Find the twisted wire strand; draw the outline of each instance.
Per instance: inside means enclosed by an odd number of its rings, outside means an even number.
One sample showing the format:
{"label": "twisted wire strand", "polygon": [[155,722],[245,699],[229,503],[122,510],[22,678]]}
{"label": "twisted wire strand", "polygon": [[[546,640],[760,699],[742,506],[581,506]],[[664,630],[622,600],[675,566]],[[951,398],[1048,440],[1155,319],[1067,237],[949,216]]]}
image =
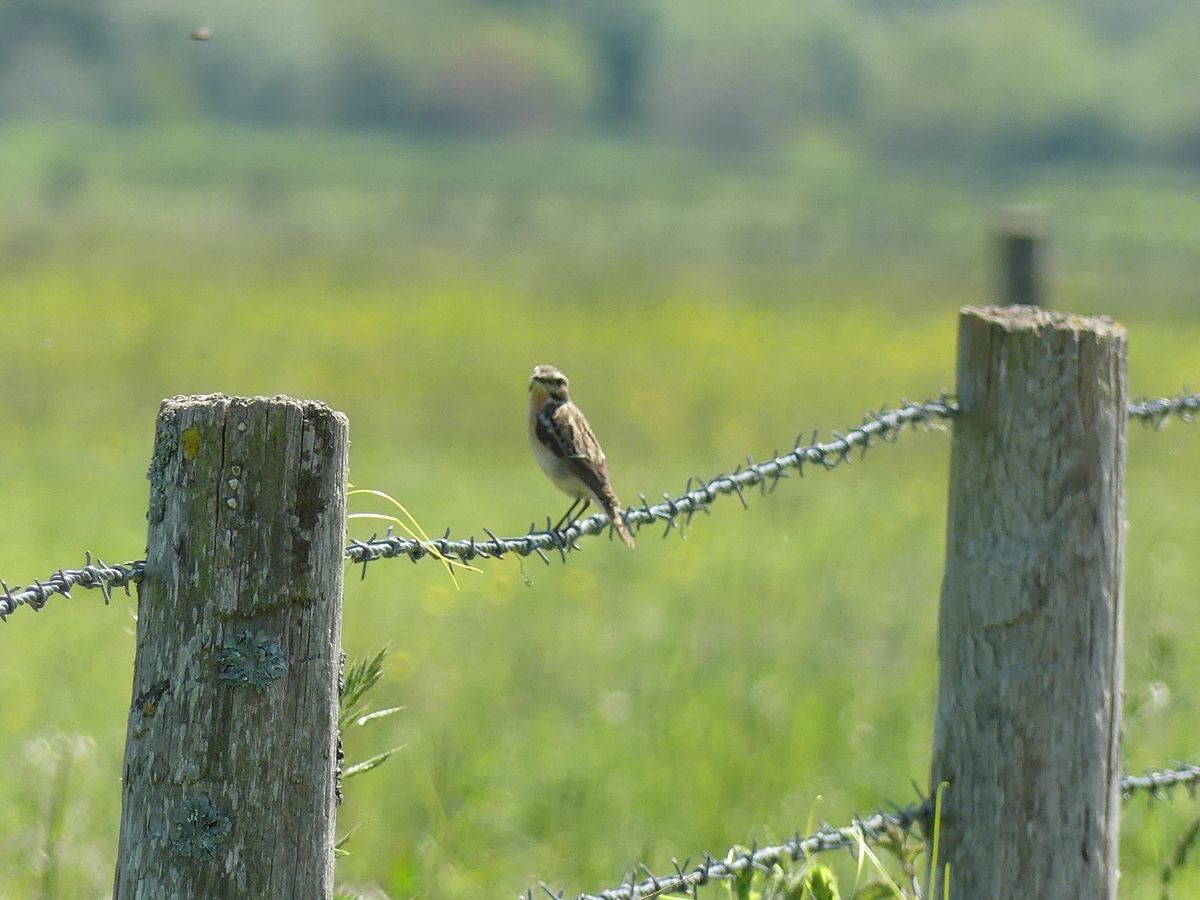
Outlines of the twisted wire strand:
{"label": "twisted wire strand", "polygon": [[[652,505],[642,496],[642,506],[625,509],[624,518],[635,530],[656,521],[666,521],[667,532],[678,527],[680,515],[688,522],[697,511],[705,512],[718,496],[735,493],[746,506],[745,490],[757,486],[773,489],[793,469],[802,476],[804,463],[815,463],[828,470],[848,461],[855,447],[865,452],[876,438],[892,442],[904,426],[931,425],[937,420],[951,417],[958,410],[950,396],[923,403],[904,403],[898,410],[867,413],[864,424],[843,434],[834,432],[834,440],[803,445],[798,440],[791,451],[757,463],[750,459],[735,471],[709,480],[689,479],[684,493],[675,499],[664,493],[664,501]],[[599,534],[612,527],[607,515],[596,514],[557,530],[548,519],[544,530],[533,523],[525,536],[501,538],[486,528],[488,539],[450,540],[449,529],[442,538],[426,541],[396,536],[391,529],[382,537],[349,541],[344,554],[349,561],[363,565],[364,578],[368,562],[405,556],[415,563],[422,559],[439,557],[463,562],[502,557],[509,552],[524,557],[536,554],[548,564],[547,551],[559,551],[564,561],[568,552],[579,550],[578,537]],[[60,570],[48,579],[13,591],[0,581],[0,622],[23,604],[39,611],[52,593],[67,595],[72,586],[99,587],[109,599],[108,589],[141,581],[146,561],[141,560],[117,566],[92,565],[90,553],[83,569]]]}
{"label": "twisted wire strand", "polygon": [[[933,804],[930,799],[888,812],[880,811],[866,818],[855,818],[851,825],[837,827],[827,824],[808,836],[797,835],[781,844],[760,848],[732,848],[721,861],[706,853],[701,863],[690,869],[688,861],[674,861],[676,872],[658,877],[642,865],[640,880],[637,872],[631,872],[622,885],[593,894],[580,894],[574,900],[641,900],[666,894],[683,892],[694,896],[698,888],[713,881],[733,878],[747,871],[769,872],[777,865],[800,860],[817,853],[858,847],[864,843],[873,844],[898,832],[911,833],[914,826],[922,826],[933,817]],[[562,897],[550,891],[543,886],[554,897]]]}
{"label": "twisted wire strand", "polygon": [[[576,895],[574,900],[643,900],[673,893],[697,896],[698,888],[711,882],[736,877],[747,870],[770,872],[775,866],[798,861],[818,853],[875,844],[899,833],[912,834],[915,827],[928,831],[932,824],[935,805],[930,797],[916,803],[889,811],[880,811],[866,818],[855,817],[850,825],[837,827],[826,824],[806,838],[798,835],[778,845],[748,849],[733,847],[721,860],[706,853],[699,865],[690,868],[690,862],[673,860],[675,871],[665,875],[655,875],[644,865],[629,873],[621,885],[597,892]],[[1173,788],[1184,787],[1194,796],[1200,784],[1200,766],[1182,763],[1174,767],[1150,770],[1140,776],[1125,775],[1120,782],[1122,797],[1127,800],[1140,792],[1158,799],[1171,798]],[[564,892],[552,890],[544,881],[538,886],[545,894],[558,900],[566,900]],[[533,892],[529,889],[520,900],[533,900]]]}
{"label": "twisted wire strand", "polygon": [[1156,799],[1169,798],[1175,788],[1184,787],[1193,797],[1200,788],[1200,766],[1186,763],[1180,763],[1168,768],[1148,770],[1144,775],[1138,776],[1127,775],[1121,779],[1121,790],[1123,798],[1127,800],[1131,798],[1137,793],[1146,793]]}
{"label": "twisted wire strand", "polygon": [[[801,445],[798,440],[791,451],[759,462],[749,460],[733,472],[707,480],[690,478],[683,494],[651,505],[643,494],[642,505],[628,508],[622,514],[634,530],[660,521],[665,523],[664,535],[679,527],[680,516],[688,523],[697,511],[706,513],[718,496],[733,494],[746,506],[746,490],[757,486],[767,493],[794,471],[801,476],[806,462],[830,469],[851,461],[851,452],[857,448],[863,453],[878,439],[892,443],[905,426],[933,428],[938,421],[952,418],[961,410],[952,396],[944,394],[937,401],[903,402],[897,410],[866,413],[863,424],[844,433],[832,432],[834,440]],[[362,565],[364,578],[368,562],[388,558],[407,557],[413,561],[440,556],[461,562],[502,557],[509,552],[524,557],[535,554],[548,563],[547,551],[557,551],[565,561],[567,553],[579,549],[577,539],[603,533],[612,527],[607,515],[597,514],[556,530],[548,519],[544,529],[533,523],[524,536],[500,538],[486,528],[487,540],[451,540],[449,529],[442,538],[427,541],[398,537],[389,530],[383,537],[350,541],[345,551],[346,559]],[[119,564],[106,564],[87,553],[83,568],[59,570],[45,580],[13,589],[0,579],[0,622],[23,604],[39,611],[54,593],[69,597],[72,587],[102,590],[107,604],[112,588],[126,588],[143,580],[146,562],[142,559]],[[1177,396],[1138,400],[1129,405],[1129,416],[1158,429],[1172,416],[1191,423],[1200,411],[1200,395],[1184,389]]]}
{"label": "twisted wire strand", "polygon": [[70,599],[72,588],[77,586],[102,591],[106,605],[110,602],[112,589],[123,588],[129,595],[129,585],[139,582],[144,577],[145,561],[141,560],[127,562],[123,564],[107,564],[97,558],[94,563],[90,552],[85,552],[85,566],[77,569],[60,569],[44,581],[35,580],[32,585],[12,590],[4,580],[0,580],[0,622],[22,605],[28,605],[33,611],[39,611],[53,594],[59,594]]}
{"label": "twisted wire strand", "polygon": [[[855,448],[865,452],[877,439],[892,443],[905,427],[933,427],[939,420],[952,418],[959,410],[953,398],[944,394],[940,399],[922,402],[905,402],[897,409],[866,413],[862,424],[843,433],[832,432],[834,439],[822,442],[814,435],[811,442],[803,445],[798,438],[791,451],[757,462],[750,458],[732,472],[706,480],[690,478],[683,493],[675,497],[664,493],[663,500],[652,505],[642,494],[642,505],[623,509],[623,518],[634,532],[659,521],[665,524],[664,536],[679,526],[681,516],[687,525],[696,512],[706,512],[719,496],[734,494],[746,506],[746,490],[756,487],[769,492],[793,471],[802,476],[806,463],[830,470],[850,461]],[[345,555],[356,563],[366,564],[378,559],[406,556],[414,562],[432,555],[467,562],[480,558],[499,558],[510,552],[525,557],[535,553],[548,563],[547,551],[557,551],[565,559],[566,553],[580,549],[577,542],[580,537],[600,534],[612,528],[608,515],[599,513],[557,529],[547,520],[545,529],[533,524],[524,536],[501,538],[486,528],[488,539],[451,540],[448,533],[442,538],[426,541],[399,537],[389,531],[385,536],[351,541]]]}
{"label": "twisted wire strand", "polygon": [[[690,479],[683,494],[673,498],[665,493],[661,502],[651,505],[642,494],[642,505],[625,508],[622,516],[635,532],[660,520],[665,523],[664,536],[677,527],[681,514],[687,525],[698,510],[707,513],[709,505],[720,495],[736,494],[745,507],[745,490],[756,486],[773,492],[778,482],[793,470],[802,476],[805,463],[814,463],[828,470],[851,461],[850,452],[859,447],[864,454],[877,438],[892,443],[905,426],[931,428],[938,420],[951,419],[961,410],[953,397],[944,393],[937,401],[903,402],[897,410],[865,413],[862,424],[843,433],[832,432],[834,440],[820,443],[814,434],[811,444],[801,445],[798,439],[792,450],[757,463],[750,459],[732,473],[719,475],[710,480]],[[596,514],[556,530],[548,520],[544,529],[532,523],[526,535],[501,539],[485,528],[488,540],[451,540],[448,532],[441,538],[429,541],[398,537],[389,530],[385,536],[352,541],[345,552],[349,560],[364,565],[378,559],[406,556],[413,562],[436,555],[464,562],[500,557],[509,552],[525,557],[535,553],[548,564],[547,551],[558,551],[564,560],[566,553],[579,549],[577,538],[600,534],[612,528],[607,515]],[[1130,417],[1146,422],[1158,430],[1171,415],[1190,422],[1200,407],[1200,394],[1188,394],[1185,389],[1179,396],[1137,401],[1128,406]]]}
{"label": "twisted wire strand", "polygon": [[1185,422],[1193,422],[1200,411],[1200,393],[1190,393],[1186,385],[1177,396],[1152,399],[1140,398],[1129,405],[1129,414],[1131,418],[1140,420],[1155,430],[1160,430],[1170,418],[1175,417]]}

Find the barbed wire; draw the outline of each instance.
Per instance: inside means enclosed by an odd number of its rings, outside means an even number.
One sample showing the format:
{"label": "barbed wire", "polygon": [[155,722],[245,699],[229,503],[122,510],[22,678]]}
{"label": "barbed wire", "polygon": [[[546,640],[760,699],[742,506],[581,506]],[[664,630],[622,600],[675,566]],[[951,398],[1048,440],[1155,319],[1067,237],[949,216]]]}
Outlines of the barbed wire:
{"label": "barbed wire", "polygon": [[[756,463],[751,459],[731,473],[707,480],[690,478],[682,494],[651,505],[642,494],[642,505],[629,507],[622,512],[626,522],[635,532],[658,521],[666,522],[664,537],[677,527],[681,514],[688,525],[696,511],[706,512],[717,496],[735,493],[746,506],[745,490],[756,487],[771,491],[794,469],[801,477],[806,462],[830,469],[851,461],[851,453],[858,447],[863,454],[878,439],[893,443],[905,426],[931,428],[937,420],[953,418],[960,410],[955,398],[945,393],[937,400],[920,402],[902,401],[899,409],[865,413],[862,424],[843,433],[833,432],[834,441],[819,442],[815,433],[810,444],[802,446],[798,438],[791,451]],[[556,530],[548,518],[544,529],[532,522],[526,535],[499,539],[490,529],[484,529],[489,539],[450,540],[449,531],[441,538],[428,541],[399,537],[389,530],[385,536],[352,541],[345,552],[348,558],[363,565],[364,578],[367,563],[380,559],[406,556],[412,561],[439,556],[464,562],[500,557],[509,552],[525,557],[535,553],[548,564],[547,551],[557,551],[564,560],[567,553],[579,549],[577,538],[604,533],[612,528],[608,516],[599,513]],[[1178,396],[1153,399],[1141,398],[1128,406],[1129,415],[1158,429],[1172,415],[1190,423],[1200,408],[1200,394],[1189,394],[1186,387]]]}
{"label": "barbed wire", "polygon": [[[712,882],[734,878],[747,871],[770,872],[775,866],[798,861],[819,853],[845,849],[855,850],[864,844],[871,845],[901,834],[913,835],[914,826],[928,831],[933,821],[934,803],[930,797],[916,803],[876,813],[866,818],[855,817],[849,826],[824,825],[809,836],[797,835],[781,844],[760,848],[731,848],[721,860],[706,852],[699,864],[692,868],[689,860],[672,860],[675,872],[657,876],[644,864],[629,872],[618,887],[576,895],[573,900],[643,900],[675,893],[696,897],[699,888]],[[1143,776],[1123,776],[1120,783],[1122,797],[1127,800],[1140,792],[1157,799],[1171,798],[1174,788],[1183,787],[1194,797],[1200,784],[1200,766],[1180,762],[1176,767],[1150,770]],[[542,881],[538,888],[554,900],[566,900],[566,895]],[[518,900],[533,900],[533,889],[528,889]]]}
{"label": "barbed wire", "polygon": [[[624,518],[635,530],[656,521],[666,521],[667,532],[678,527],[681,515],[689,522],[695,513],[707,509],[720,496],[733,493],[746,505],[745,491],[756,486],[772,489],[794,469],[802,477],[804,463],[814,463],[828,470],[849,462],[856,447],[863,452],[877,439],[892,442],[905,426],[931,425],[938,419],[949,418],[958,410],[951,398],[945,395],[940,400],[921,403],[904,402],[898,410],[867,413],[863,424],[842,434],[835,432],[833,441],[819,442],[814,434],[811,444],[801,445],[799,438],[791,451],[757,463],[751,459],[732,473],[707,480],[690,478],[683,494],[675,499],[664,493],[664,500],[652,506],[642,495],[642,506],[625,509]],[[389,528],[385,536],[350,541],[344,553],[351,562],[361,564],[365,578],[367,564],[375,560],[406,556],[414,562],[426,558],[443,558],[466,562],[481,558],[499,558],[510,552],[523,557],[536,554],[548,564],[547,551],[558,551],[564,560],[568,552],[580,549],[577,542],[580,536],[600,534],[612,527],[607,515],[597,514],[557,530],[548,519],[544,530],[533,523],[524,536],[500,538],[487,528],[488,540],[450,540],[449,531],[440,539],[426,540],[399,537]],[[138,561],[119,566],[94,566],[88,553],[85,568],[58,571],[51,578],[17,590],[4,589],[0,597],[0,621],[23,604],[39,611],[53,593],[68,595],[72,586],[99,587],[107,596],[108,589],[140,580],[146,562]]]}
{"label": "barbed wire", "polygon": [[144,576],[145,560],[132,561],[122,564],[107,564],[98,558],[94,563],[90,552],[85,552],[85,565],[78,569],[60,569],[44,581],[35,580],[31,586],[11,590],[6,582],[0,578],[0,622],[20,606],[27,605],[34,611],[39,611],[53,594],[60,594],[70,599],[72,587],[81,587],[101,590],[106,606],[111,601],[111,593],[114,588],[124,588],[129,595],[129,585],[139,582]]}
{"label": "barbed wire", "polygon": [[[664,536],[678,527],[681,516],[686,525],[697,512],[705,512],[719,496],[734,494],[746,506],[746,491],[758,487],[765,493],[772,490],[793,471],[802,476],[806,463],[828,470],[850,461],[855,448],[863,453],[878,440],[893,442],[905,427],[933,427],[938,420],[951,418],[958,409],[953,397],[943,394],[941,399],[921,402],[903,401],[898,409],[865,413],[862,424],[843,433],[832,432],[833,440],[821,442],[815,432],[809,444],[802,444],[798,437],[791,450],[757,462],[750,458],[731,473],[709,479],[689,478],[683,493],[673,498],[664,492],[662,501],[652,504],[641,494],[641,506],[625,507],[622,518],[635,532],[660,521],[665,524]],[[345,555],[356,563],[366,564],[379,559],[406,556],[414,562],[429,557],[441,557],[468,563],[479,558],[499,558],[511,552],[523,557],[535,554],[548,563],[547,551],[557,551],[565,559],[566,553],[580,549],[576,541],[583,536],[597,535],[612,529],[609,517],[601,512],[557,530],[548,519],[544,529],[532,522],[525,536],[501,538],[486,528],[487,539],[450,540],[448,531],[442,538],[424,541],[396,536],[390,529],[385,536],[351,541]]]}
{"label": "barbed wire", "polygon": [[[855,448],[863,454],[878,440],[893,443],[905,427],[930,429],[960,412],[954,397],[944,393],[939,399],[921,402],[903,401],[898,409],[866,413],[861,424],[822,443],[815,432],[809,444],[795,443],[792,450],[756,463],[751,457],[731,473],[708,479],[690,478],[683,493],[675,498],[664,492],[663,500],[652,505],[642,494],[642,504],[623,510],[624,519],[636,531],[660,521],[665,524],[664,536],[680,527],[680,517],[688,524],[697,511],[706,513],[718,497],[734,493],[745,507],[747,490],[757,487],[767,494],[794,471],[801,477],[806,463],[830,470],[850,461]],[[599,513],[557,530],[548,519],[543,529],[533,522],[525,535],[501,538],[486,528],[487,539],[451,540],[449,529],[441,539],[421,540],[396,536],[390,528],[384,536],[350,541],[344,552],[347,559],[364,567],[379,559],[407,557],[414,562],[428,558],[441,558],[464,562],[501,557],[512,552],[524,558],[535,554],[549,564],[548,552],[558,552],[565,562],[567,552],[579,550],[578,539],[612,530],[608,516]],[[0,579],[0,622],[22,605],[39,611],[53,594],[68,596],[73,587],[102,590],[107,604],[112,588],[126,588],[142,580],[146,561],[137,560],[119,564],[106,564],[87,553],[83,568],[61,569],[45,580],[13,589]],[[1129,405],[1129,415],[1158,429],[1172,416],[1191,423],[1200,411],[1200,395],[1185,389],[1177,396],[1138,400]]]}
{"label": "barbed wire", "polygon": [[1200,393],[1191,393],[1186,385],[1180,394],[1173,397],[1150,399],[1144,397],[1140,398],[1129,405],[1129,414],[1132,419],[1138,419],[1158,431],[1173,416],[1185,422],[1192,422],[1200,411]]}
{"label": "barbed wire", "polygon": [[[880,811],[866,818],[855,818],[851,825],[837,827],[827,824],[808,836],[797,835],[780,844],[761,848],[733,848],[720,860],[706,853],[699,864],[692,868],[689,860],[672,860],[676,872],[661,876],[655,875],[644,865],[629,873],[621,885],[592,894],[578,894],[574,900],[637,900],[682,892],[689,896],[696,896],[699,888],[714,881],[733,878],[747,871],[769,872],[775,866],[799,860],[819,853],[877,843],[888,835],[911,832],[914,826],[922,826],[933,817],[933,801],[927,800],[888,812]],[[542,881],[538,888],[556,900],[566,900],[564,892],[556,892]],[[532,900],[533,891],[528,889],[522,898]]]}
{"label": "barbed wire", "polygon": [[1169,768],[1148,770],[1145,775],[1137,776],[1126,775],[1121,781],[1121,790],[1123,798],[1128,800],[1137,793],[1145,793],[1158,800],[1165,796],[1170,798],[1175,788],[1184,787],[1193,798],[1200,787],[1200,766],[1186,763],[1179,763]]}

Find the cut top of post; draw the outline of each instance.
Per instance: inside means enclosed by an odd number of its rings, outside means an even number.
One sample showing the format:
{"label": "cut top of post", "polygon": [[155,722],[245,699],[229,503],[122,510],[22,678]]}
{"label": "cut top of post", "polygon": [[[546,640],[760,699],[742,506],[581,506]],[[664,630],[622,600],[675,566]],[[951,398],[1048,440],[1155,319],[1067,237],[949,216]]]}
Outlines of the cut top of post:
{"label": "cut top of post", "polygon": [[[1015,389],[1014,370],[1025,369],[1038,379],[1048,378],[1046,367],[1063,367],[1062,372],[1072,371],[1081,358],[1094,359],[1119,347],[1119,359],[1124,360],[1126,331],[1123,325],[1108,317],[1087,317],[1025,305],[1010,306],[965,307],[960,311],[958,399],[964,411],[979,413],[981,403],[991,404],[997,390],[1006,394]],[[1072,394],[1075,405],[1090,408],[1096,405],[1097,397],[1108,389],[1102,385],[1079,385]],[[1017,410],[1002,411],[996,408],[983,419],[969,418],[956,422],[956,433],[993,427],[992,415],[1016,414]]]}
{"label": "cut top of post", "polygon": [[965,307],[960,311],[965,315],[976,317],[1011,332],[1029,330],[1041,330],[1046,329],[1079,333],[1090,332],[1100,336],[1125,337],[1125,326],[1108,316],[1091,317],[1045,309],[1039,306],[1016,304],[1003,306]]}

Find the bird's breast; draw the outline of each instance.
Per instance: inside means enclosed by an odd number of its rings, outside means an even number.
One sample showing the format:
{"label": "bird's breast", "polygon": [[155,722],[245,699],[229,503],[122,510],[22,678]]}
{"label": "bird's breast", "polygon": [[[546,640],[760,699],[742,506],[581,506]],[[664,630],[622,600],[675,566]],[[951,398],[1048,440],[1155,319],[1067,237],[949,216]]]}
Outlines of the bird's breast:
{"label": "bird's breast", "polygon": [[561,491],[572,497],[582,497],[589,496],[589,492],[565,461],[560,458],[537,437],[537,408],[531,408],[529,416],[529,435],[532,451],[541,469]]}

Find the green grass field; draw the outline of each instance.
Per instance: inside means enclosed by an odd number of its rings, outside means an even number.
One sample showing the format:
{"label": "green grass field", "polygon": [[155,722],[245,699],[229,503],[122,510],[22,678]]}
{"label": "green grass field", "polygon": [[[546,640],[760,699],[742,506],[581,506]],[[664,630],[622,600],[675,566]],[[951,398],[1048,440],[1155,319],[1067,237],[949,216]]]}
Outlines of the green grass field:
{"label": "green grass field", "polygon": [[[798,433],[855,425],[864,410],[952,387],[956,307],[989,300],[988,217],[1002,201],[1042,203],[1056,212],[1056,307],[1117,316],[1128,325],[1133,392],[1167,393],[1200,380],[1195,179],[1176,172],[1047,172],[1022,180],[923,172],[894,173],[819,145],[772,163],[698,157],[661,147],[398,143],[379,137],[190,131],[150,135],[11,127],[0,135],[0,303],[5,320],[0,462],[7,498],[0,526],[0,574],[15,585],[82,561],[85,548],[113,561],[143,554],[150,445],[158,400],[177,393],[287,394],[322,399],[351,417],[351,481],[398,496],[430,531],[516,533],[564,507],[529,456],[524,419],[526,377],[536,362],[562,366],[604,443],[619,493],[653,498],[791,443]],[[935,685],[936,609],[943,555],[948,434],[910,433],[848,468],[785,481],[770,498],[723,499],[680,538],[643,532],[636,552],[595,539],[567,565],[503,560],[451,583],[437,565],[382,562],[346,582],[344,644],[353,657],[390,644],[389,670],[374,699],[406,710],[350,737],[351,760],[406,744],[388,764],[349,783],[338,832],[355,829],[338,874],[344,886],[398,898],[513,897],[542,878],[573,893],[613,885],[630,866],[785,837],[815,820],[845,821],[890,799],[906,803],[927,775]],[[99,897],[110,891],[133,648],[134,601],[82,591],[0,627],[5,692],[0,707],[0,897]],[[1200,627],[1194,614],[1200,570],[1200,430],[1176,422],[1161,433],[1133,430],[1128,467],[1126,756],[1133,771],[1200,753]],[[1122,897],[1158,897],[1158,869],[1198,809],[1185,795],[1170,804],[1129,803],[1122,828]],[[1200,891],[1195,865],[1176,876],[1177,897]]]}

